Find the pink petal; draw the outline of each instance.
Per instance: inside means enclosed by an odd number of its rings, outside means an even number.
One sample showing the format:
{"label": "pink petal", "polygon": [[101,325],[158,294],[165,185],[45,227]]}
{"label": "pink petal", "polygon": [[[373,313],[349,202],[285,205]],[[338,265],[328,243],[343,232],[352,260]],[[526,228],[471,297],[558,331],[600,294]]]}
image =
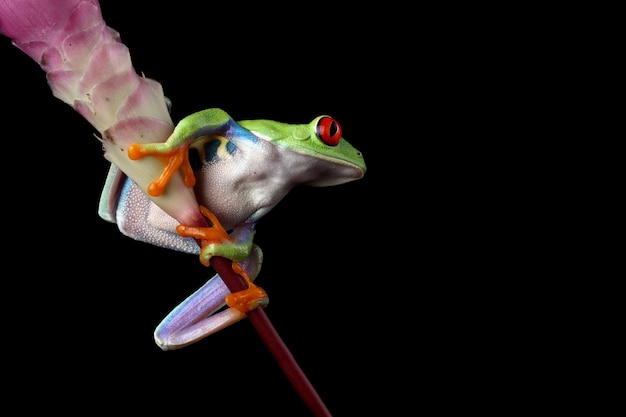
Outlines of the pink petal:
{"label": "pink petal", "polygon": [[66,104],[73,105],[77,97],[79,97],[78,92],[78,77],[80,77],[80,71],[56,71],[47,74],[48,83],[54,96],[65,102]]}
{"label": "pink petal", "polygon": [[69,33],[74,33],[96,26],[100,26],[105,24],[103,19],[98,1],[94,0],[84,0],[80,1],[65,0],[69,3],[79,3],[72,11],[71,15],[70,15],[65,28],[65,31]]}
{"label": "pink petal", "polygon": [[152,117],[156,117],[162,120],[171,120],[167,107],[161,84],[153,80],[146,78],[139,78],[140,86],[131,94],[123,105],[118,111],[117,116],[118,120],[123,120],[130,117],[149,115]]}
{"label": "pink petal", "polygon": [[123,43],[106,43],[99,46],[91,57],[89,66],[85,69],[85,73],[80,81],[80,89],[81,93],[86,93],[90,91],[94,85],[98,84],[107,80],[116,74],[125,72],[132,69],[132,65],[128,49]]}
{"label": "pink petal", "polygon": [[140,79],[132,69],[123,73],[117,74],[103,82],[94,86],[89,95],[93,104],[94,108],[98,109],[98,113],[99,123],[107,128],[113,125],[117,120],[117,112],[124,102],[138,87]]}
{"label": "pink petal", "polygon": [[101,39],[105,28],[104,21],[101,25],[95,26],[88,29],[71,35],[64,39],[61,48],[66,61],[73,68],[81,68],[87,65],[92,51]]}
{"label": "pink petal", "polygon": [[0,32],[13,40],[16,46],[22,50],[39,63],[41,56],[41,52],[46,49],[41,47],[41,42],[50,46],[57,46],[71,31],[78,32],[103,21],[98,2],[94,0],[59,0],[55,1],[43,0],[1,0],[0,5]]}
{"label": "pink petal", "polygon": [[144,116],[145,117],[136,117],[130,118],[120,121],[110,128],[103,132],[105,136],[104,140],[110,140],[118,146],[123,148],[127,148],[129,144],[141,142],[141,138],[147,138],[144,142],[154,141],[158,138],[167,138],[173,132],[173,124],[167,122],[156,118]]}

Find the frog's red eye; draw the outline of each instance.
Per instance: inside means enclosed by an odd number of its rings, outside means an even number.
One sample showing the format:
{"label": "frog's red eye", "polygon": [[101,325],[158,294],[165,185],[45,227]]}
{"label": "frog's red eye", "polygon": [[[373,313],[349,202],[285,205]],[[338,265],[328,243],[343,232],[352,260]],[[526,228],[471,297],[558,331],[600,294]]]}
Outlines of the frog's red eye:
{"label": "frog's red eye", "polygon": [[326,144],[330,146],[334,146],[338,144],[342,136],[342,129],[339,123],[334,119],[330,117],[324,116],[318,121],[316,129],[317,129],[317,135],[320,140]]}

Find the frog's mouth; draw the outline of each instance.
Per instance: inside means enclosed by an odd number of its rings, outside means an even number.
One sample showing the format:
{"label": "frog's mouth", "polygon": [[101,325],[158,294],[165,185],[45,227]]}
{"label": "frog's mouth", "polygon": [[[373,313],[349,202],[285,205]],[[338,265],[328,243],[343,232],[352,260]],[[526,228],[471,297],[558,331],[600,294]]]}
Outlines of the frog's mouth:
{"label": "frog's mouth", "polygon": [[317,172],[316,176],[312,180],[303,182],[303,184],[311,186],[320,187],[330,186],[342,184],[362,178],[366,172],[365,168],[351,162],[326,156],[320,156],[316,168]]}

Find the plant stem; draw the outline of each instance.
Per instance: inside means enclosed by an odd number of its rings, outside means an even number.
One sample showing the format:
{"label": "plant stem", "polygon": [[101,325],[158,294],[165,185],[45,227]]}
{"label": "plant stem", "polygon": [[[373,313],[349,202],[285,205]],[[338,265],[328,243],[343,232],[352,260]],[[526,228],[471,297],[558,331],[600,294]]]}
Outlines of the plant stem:
{"label": "plant stem", "polygon": [[[262,308],[258,308],[248,312],[247,317],[280,366],[283,372],[315,417],[332,417],[325,405],[287,347]],[[239,275],[235,274],[231,267],[232,261],[222,257],[211,257],[212,266],[220,276],[231,292],[241,291],[247,289],[247,285]]]}

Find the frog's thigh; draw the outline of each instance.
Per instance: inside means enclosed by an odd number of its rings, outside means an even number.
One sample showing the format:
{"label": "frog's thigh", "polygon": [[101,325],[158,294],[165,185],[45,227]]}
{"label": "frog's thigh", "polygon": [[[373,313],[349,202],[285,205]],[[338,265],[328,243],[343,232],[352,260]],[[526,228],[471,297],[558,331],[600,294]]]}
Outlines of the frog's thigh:
{"label": "frog's thigh", "polygon": [[175,232],[178,222],[150,200],[133,181],[128,180],[124,186],[118,204],[116,214],[116,220],[119,228],[122,233],[134,239],[162,247],[187,253],[200,254],[200,249],[193,238],[182,237]]}

